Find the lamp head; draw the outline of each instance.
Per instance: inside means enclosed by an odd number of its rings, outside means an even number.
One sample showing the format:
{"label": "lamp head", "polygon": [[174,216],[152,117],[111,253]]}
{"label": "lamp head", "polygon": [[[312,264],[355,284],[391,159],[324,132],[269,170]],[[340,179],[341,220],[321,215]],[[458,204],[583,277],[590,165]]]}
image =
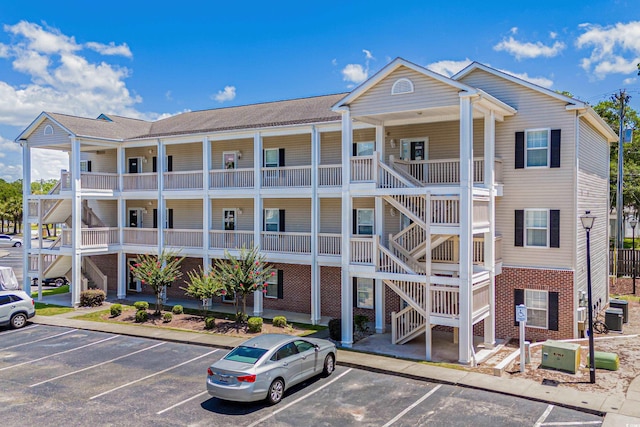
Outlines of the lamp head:
{"label": "lamp head", "polygon": [[583,228],[588,231],[593,227],[594,221],[596,217],[593,214],[592,216],[590,211],[585,211],[585,214],[580,217],[582,224]]}

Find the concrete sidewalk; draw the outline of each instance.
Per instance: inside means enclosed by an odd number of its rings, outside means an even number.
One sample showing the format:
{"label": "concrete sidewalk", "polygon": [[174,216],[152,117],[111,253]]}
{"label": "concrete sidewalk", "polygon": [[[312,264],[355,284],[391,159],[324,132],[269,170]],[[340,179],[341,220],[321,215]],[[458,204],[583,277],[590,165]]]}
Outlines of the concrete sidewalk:
{"label": "concrete sidewalk", "polygon": [[[593,413],[606,414],[603,426],[625,426],[640,425],[640,377],[636,378],[630,385],[625,397],[615,394],[582,392],[567,388],[546,386],[530,380],[499,377],[412,361],[402,359],[370,354],[363,358],[363,353],[350,350],[339,349],[337,357],[338,364],[347,366],[447,384],[474,388],[548,403],[554,405],[577,409]],[[105,309],[105,306],[91,309],[79,309],[75,311],[55,316],[35,316],[32,321],[39,324],[66,327],[142,337],[173,342],[179,342],[231,349],[245,340],[235,337],[173,330],[140,325],[128,325],[88,321],[72,318],[82,314]]]}

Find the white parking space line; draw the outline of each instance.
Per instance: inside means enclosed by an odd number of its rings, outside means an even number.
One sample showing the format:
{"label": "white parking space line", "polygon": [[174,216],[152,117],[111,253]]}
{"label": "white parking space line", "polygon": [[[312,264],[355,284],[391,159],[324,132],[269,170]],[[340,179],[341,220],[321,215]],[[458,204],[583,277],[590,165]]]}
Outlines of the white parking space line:
{"label": "white parking space line", "polygon": [[550,404],[539,418],[534,425],[534,427],[540,427],[542,424],[546,419],[554,407],[555,406]]}
{"label": "white parking space line", "polygon": [[5,331],[0,333],[0,335],[6,335],[14,333],[21,332],[31,329],[33,329],[41,325],[37,324],[34,324],[34,325],[24,327],[20,329],[17,329]]}
{"label": "white parking space line", "polygon": [[204,395],[208,394],[208,391],[205,391],[186,399],[167,408],[157,412],[155,413],[158,415],[162,414],[170,410],[190,401]]}
{"label": "white parking space line", "polygon": [[37,383],[31,385],[28,387],[33,387],[44,384],[50,382],[72,375],[92,369],[106,364],[114,362],[151,349],[166,344],[166,342],[162,342],[151,346],[131,353],[97,364],[65,374]]}
{"label": "white parking space line", "polygon": [[274,411],[270,414],[256,421],[248,426],[246,427],[254,427],[259,424],[265,421],[286,409],[297,403],[318,392],[341,378],[351,371],[353,370],[350,368],[332,380],[323,385],[317,389],[309,393]]}
{"label": "white parking space line", "polygon": [[603,421],[575,421],[571,422],[556,422],[544,423],[540,425],[542,426],[574,426],[595,425],[599,425],[603,423]]}
{"label": "white parking space line", "polygon": [[85,348],[107,341],[111,340],[115,338],[120,337],[120,335],[116,335],[93,343],[82,346],[64,351],[56,353],[46,356],[33,360],[5,367],[0,369],[2,371],[32,363],[52,357]]}
{"label": "white parking space line", "polygon": [[92,400],[123,388],[134,384],[147,379],[164,373],[177,368],[184,365],[202,358],[214,353],[218,351],[217,349],[197,357],[174,366],[155,373],[131,382],[125,384],[91,397],[88,400]]}
{"label": "white parking space line", "polygon": [[443,385],[438,385],[435,387],[415,402],[397,415],[382,427],[389,427],[405,415],[414,408],[433,394]]}
{"label": "white parking space line", "polygon": [[32,344],[46,340],[64,335],[77,331],[77,329],[73,329],[73,330],[68,331],[58,334],[55,335],[42,338],[32,341],[18,344],[4,348],[0,349],[0,351],[4,351],[10,349],[26,345]]}

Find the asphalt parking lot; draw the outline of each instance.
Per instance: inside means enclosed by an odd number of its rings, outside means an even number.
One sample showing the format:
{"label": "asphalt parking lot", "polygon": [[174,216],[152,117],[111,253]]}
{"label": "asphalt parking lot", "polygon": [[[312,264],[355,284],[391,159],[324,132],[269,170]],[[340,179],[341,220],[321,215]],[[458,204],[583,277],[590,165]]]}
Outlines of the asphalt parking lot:
{"label": "asphalt parking lot", "polygon": [[208,347],[40,325],[32,325],[20,330],[0,329],[0,417],[2,426],[86,425],[239,426],[311,426],[315,425],[402,426],[432,425],[437,426],[491,426],[600,425],[601,417],[543,403],[472,389],[432,383],[339,366],[330,378],[316,378],[290,390],[280,404],[271,407],[263,403],[244,404],[225,402],[207,396],[205,382],[207,366],[225,354],[225,350]]}

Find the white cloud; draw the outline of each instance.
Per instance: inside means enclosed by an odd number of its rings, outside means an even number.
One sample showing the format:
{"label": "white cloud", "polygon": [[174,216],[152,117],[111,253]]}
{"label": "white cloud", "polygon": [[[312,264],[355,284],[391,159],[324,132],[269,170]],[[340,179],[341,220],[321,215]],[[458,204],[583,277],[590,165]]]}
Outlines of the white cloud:
{"label": "white cloud", "polygon": [[[338,63],[336,58],[333,58],[331,62],[333,66],[337,66]],[[1,50],[0,52],[1,54]]]}
{"label": "white cloud", "polygon": [[94,50],[103,55],[117,55],[126,57],[131,58],[133,57],[132,53],[126,43],[118,46],[113,42],[111,42],[107,45],[101,43],[93,42],[89,42],[84,45],[88,48]]}
{"label": "white cloud", "polygon": [[31,181],[37,181],[41,179],[47,180],[52,179],[60,179],[60,171],[63,169],[69,170],[69,157],[68,153],[53,150],[41,149],[31,149],[31,161],[32,165],[42,165],[46,164],[47,168],[39,167],[32,167],[31,176]]}
{"label": "white cloud", "polygon": [[430,70],[445,76],[450,77],[457,73],[464,68],[469,65],[472,61],[468,59],[459,61],[447,60],[440,61],[433,63],[427,65],[426,68],[430,69]]}
{"label": "white cloud", "polygon": [[531,77],[526,73],[518,73],[507,70],[501,69],[499,71],[513,76],[529,82],[545,88],[549,88],[553,85],[553,81],[545,77]]}
{"label": "white cloud", "polygon": [[510,29],[510,33],[515,35],[515,33],[516,35],[518,31],[518,27],[513,27]]}
{"label": "white cloud", "polygon": [[235,99],[236,95],[236,90],[235,86],[225,86],[224,90],[218,91],[217,95],[212,95],[212,99],[214,99],[219,102],[231,101],[231,100]]}
{"label": "white cloud", "polygon": [[627,78],[623,80],[623,84],[628,85],[633,84],[637,81],[637,77],[632,77],[634,78]]}
{"label": "white cloud", "polygon": [[593,73],[597,78],[602,79],[608,75],[616,73],[627,74],[637,71],[636,65],[640,60],[640,21],[633,21],[628,23],[618,23],[614,25],[605,27],[587,23],[579,26],[586,31],[576,39],[576,47],[580,49],[592,48],[590,56],[582,59],[581,66],[585,71]]}
{"label": "white cloud", "polygon": [[363,53],[365,53],[365,56],[367,60],[375,59],[372,54],[369,50],[363,49]]}
{"label": "white cloud", "polygon": [[362,65],[358,64],[347,64],[342,71],[344,81],[352,82],[358,84],[366,80],[368,76],[368,71],[364,69]]}
{"label": "white cloud", "polygon": [[522,42],[515,40],[511,35],[509,38],[502,41],[493,47],[495,51],[505,51],[514,56],[519,60],[525,58],[552,57],[556,56],[567,46],[562,42],[556,41],[552,46],[548,46],[539,41],[534,43],[530,42]]}
{"label": "white cloud", "polygon": [[549,33],[550,38],[552,39],[556,39],[558,34],[557,33],[552,31],[552,32]]}
{"label": "white cloud", "polygon": [[172,95],[172,94],[171,90],[168,90],[165,94],[165,98],[170,101],[171,101],[173,100]]}

